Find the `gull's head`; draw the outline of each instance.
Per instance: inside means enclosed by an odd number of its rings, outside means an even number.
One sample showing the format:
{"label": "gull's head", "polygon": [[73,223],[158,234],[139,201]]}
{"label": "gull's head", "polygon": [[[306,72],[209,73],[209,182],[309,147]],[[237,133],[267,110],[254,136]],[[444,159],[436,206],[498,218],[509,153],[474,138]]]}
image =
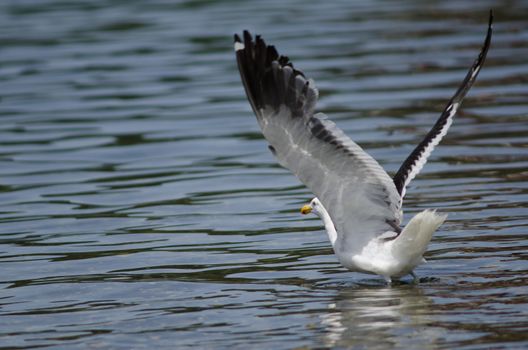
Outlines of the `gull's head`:
{"label": "gull's head", "polygon": [[315,198],[311,200],[309,204],[304,205],[301,209],[301,213],[304,215],[311,213],[318,215],[320,214],[320,209],[322,208],[322,204],[320,202],[317,198]]}

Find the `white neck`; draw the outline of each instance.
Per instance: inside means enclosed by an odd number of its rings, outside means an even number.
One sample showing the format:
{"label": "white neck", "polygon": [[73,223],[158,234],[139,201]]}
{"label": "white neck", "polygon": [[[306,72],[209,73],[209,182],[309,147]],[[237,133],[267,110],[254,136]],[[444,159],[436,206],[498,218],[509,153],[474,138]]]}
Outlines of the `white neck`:
{"label": "white neck", "polygon": [[319,208],[318,213],[319,216],[323,222],[328,235],[330,241],[333,247],[334,247],[335,243],[337,239],[337,233],[335,229],[335,227],[328,213],[325,208],[321,204]]}

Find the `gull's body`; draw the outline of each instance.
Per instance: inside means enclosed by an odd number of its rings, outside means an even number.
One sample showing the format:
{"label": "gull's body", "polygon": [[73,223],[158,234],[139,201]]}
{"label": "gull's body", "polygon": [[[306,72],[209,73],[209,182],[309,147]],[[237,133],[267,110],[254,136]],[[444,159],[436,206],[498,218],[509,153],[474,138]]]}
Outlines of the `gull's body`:
{"label": "gull's body", "polygon": [[377,162],[322,114],[314,112],[318,94],[312,80],[306,79],[303,73],[295,69],[287,57],[279,56],[274,46],[268,46],[258,35],[255,40],[245,31],[242,39],[235,35],[235,48],[238,65],[247,95],[270,149],[282,165],[294,173],[317,197],[302,209],[303,213],[313,212],[322,219],[335,253],[342,265],[350,270],[381,275],[388,281],[409,274],[414,276],[413,269],[424,261],[423,255],[433,234],[444,221],[446,217],[428,209],[414,216],[402,230],[400,226],[402,219],[401,208],[406,186],[419,172],[434,148],[446,134],[463,99],[475,80],[485,59],[491,39],[491,13],[488,31],[482,50],[460,86],[431,130],[404,162],[394,177],[390,177]]}

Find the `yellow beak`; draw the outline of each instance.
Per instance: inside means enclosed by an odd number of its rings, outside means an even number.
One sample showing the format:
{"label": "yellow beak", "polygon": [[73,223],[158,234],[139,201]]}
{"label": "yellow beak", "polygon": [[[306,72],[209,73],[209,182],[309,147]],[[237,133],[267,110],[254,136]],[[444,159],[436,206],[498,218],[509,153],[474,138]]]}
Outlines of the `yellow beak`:
{"label": "yellow beak", "polygon": [[301,213],[305,215],[310,213],[312,211],[312,207],[309,205],[304,205],[301,209]]}

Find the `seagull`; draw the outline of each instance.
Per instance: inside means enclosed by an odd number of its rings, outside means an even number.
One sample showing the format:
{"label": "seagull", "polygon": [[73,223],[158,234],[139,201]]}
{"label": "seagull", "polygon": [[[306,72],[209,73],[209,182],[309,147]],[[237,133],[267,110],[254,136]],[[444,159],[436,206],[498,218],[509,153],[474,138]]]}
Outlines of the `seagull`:
{"label": "seagull", "polygon": [[342,265],[350,271],[381,275],[389,285],[394,280],[410,274],[417,281],[413,269],[426,260],[422,257],[434,233],[445,220],[447,216],[428,209],[417,214],[402,228],[402,204],[408,184],[422,169],[431,153],[446,134],[463,99],[473,84],[484,62],[491,42],[493,15],[490,10],[487,34],[479,55],[472,65],[459,88],[449,101],[433,127],[405,160],[393,178],[376,161],[323,114],[314,112],[319,93],[313,80],[307,78],[303,72],[295,68],[287,56],[280,55],[274,46],[268,45],[258,34],[254,39],[248,31],[244,31],[242,36],[234,35],[234,46],[238,67],[246,94],[270,150],[282,166],[289,170],[317,196],[301,209],[302,214],[314,213],[322,220],[335,254]]}

